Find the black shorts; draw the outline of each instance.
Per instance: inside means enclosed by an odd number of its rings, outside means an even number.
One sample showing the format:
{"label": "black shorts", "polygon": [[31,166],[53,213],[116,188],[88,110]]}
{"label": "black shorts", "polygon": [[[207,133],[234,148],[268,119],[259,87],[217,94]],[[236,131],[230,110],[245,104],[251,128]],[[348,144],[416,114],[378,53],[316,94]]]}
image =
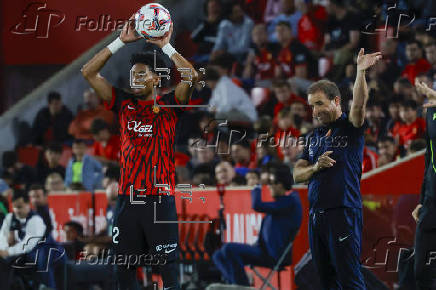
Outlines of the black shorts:
{"label": "black shorts", "polygon": [[112,233],[112,244],[116,257],[127,256],[133,261],[132,256],[139,257],[137,266],[148,265],[160,265],[177,260],[179,254],[177,214],[174,196],[166,196],[148,195],[144,198],[145,204],[135,204],[131,202],[129,195],[119,195],[114,215]]}

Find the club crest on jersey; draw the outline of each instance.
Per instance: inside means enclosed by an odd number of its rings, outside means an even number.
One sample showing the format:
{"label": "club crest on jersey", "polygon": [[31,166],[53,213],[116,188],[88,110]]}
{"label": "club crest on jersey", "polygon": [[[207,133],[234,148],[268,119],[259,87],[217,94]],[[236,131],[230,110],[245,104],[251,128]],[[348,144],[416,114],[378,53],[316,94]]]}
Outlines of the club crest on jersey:
{"label": "club crest on jersey", "polygon": [[132,130],[137,133],[139,133],[138,136],[139,137],[152,137],[153,130],[153,125],[148,124],[144,124],[140,121],[129,121],[127,127],[128,131]]}
{"label": "club crest on jersey", "polygon": [[152,109],[155,114],[159,113],[160,109],[159,106],[153,106],[153,109]]}

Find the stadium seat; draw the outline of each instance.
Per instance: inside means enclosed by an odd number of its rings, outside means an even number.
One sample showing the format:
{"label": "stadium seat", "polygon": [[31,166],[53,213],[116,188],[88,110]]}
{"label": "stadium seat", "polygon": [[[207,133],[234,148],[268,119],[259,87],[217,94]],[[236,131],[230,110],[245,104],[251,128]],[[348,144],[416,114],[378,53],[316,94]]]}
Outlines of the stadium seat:
{"label": "stadium seat", "polygon": [[36,167],[40,155],[41,149],[41,148],[30,145],[19,147],[18,146],[17,153],[18,157],[18,161],[32,167]]}

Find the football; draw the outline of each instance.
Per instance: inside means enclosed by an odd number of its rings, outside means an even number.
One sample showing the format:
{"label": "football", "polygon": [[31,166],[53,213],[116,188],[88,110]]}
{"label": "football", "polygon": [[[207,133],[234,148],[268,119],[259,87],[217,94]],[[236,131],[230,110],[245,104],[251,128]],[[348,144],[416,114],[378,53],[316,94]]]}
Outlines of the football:
{"label": "football", "polygon": [[153,38],[160,38],[165,37],[168,33],[170,29],[171,21],[171,17],[169,11],[165,7],[160,4],[156,3],[150,3],[142,7],[141,7],[135,15],[135,29],[139,35],[143,37],[148,39]]}

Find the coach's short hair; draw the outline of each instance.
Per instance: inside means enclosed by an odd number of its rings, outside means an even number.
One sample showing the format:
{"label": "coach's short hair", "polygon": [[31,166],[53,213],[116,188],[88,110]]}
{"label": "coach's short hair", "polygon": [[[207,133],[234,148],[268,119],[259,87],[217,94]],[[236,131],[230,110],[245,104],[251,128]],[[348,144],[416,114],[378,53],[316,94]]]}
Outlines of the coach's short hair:
{"label": "coach's short hair", "polygon": [[156,52],[156,63],[155,65],[154,58],[154,52],[146,52],[144,53],[136,53],[131,56],[130,62],[131,66],[133,66],[138,63],[141,63],[146,65],[154,72],[155,72],[155,68],[164,68],[167,66],[166,65],[162,58],[161,54],[160,54]]}
{"label": "coach's short hair", "polygon": [[326,80],[321,80],[314,83],[308,88],[307,92],[308,96],[309,94],[313,94],[318,92],[322,92],[326,95],[329,100],[333,100],[336,96],[341,97],[341,95],[339,89],[336,84],[330,81]]}

